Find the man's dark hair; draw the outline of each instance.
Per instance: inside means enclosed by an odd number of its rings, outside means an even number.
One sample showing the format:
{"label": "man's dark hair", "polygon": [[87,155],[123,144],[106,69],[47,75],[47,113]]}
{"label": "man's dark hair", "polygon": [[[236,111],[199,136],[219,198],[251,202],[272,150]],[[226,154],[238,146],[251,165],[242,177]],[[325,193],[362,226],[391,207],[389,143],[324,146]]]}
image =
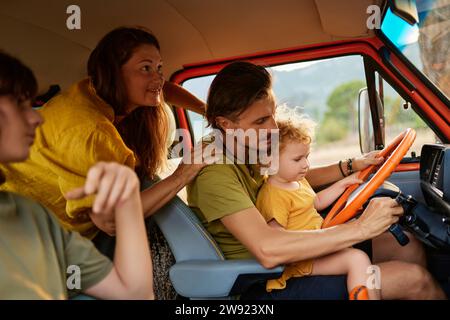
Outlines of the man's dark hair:
{"label": "man's dark hair", "polygon": [[[0,52],[0,96],[10,96],[18,102],[34,99],[37,92],[37,81],[32,71],[17,59],[1,51]],[[0,184],[3,184],[5,180],[4,174],[0,170]]]}
{"label": "man's dark hair", "polygon": [[23,101],[31,99],[34,99],[38,88],[36,79],[33,73],[30,69],[17,59],[1,51],[0,52],[0,96],[10,95],[19,101]]}
{"label": "man's dark hair", "polygon": [[245,111],[248,106],[261,99],[269,97],[272,85],[271,77],[269,73],[263,66],[259,66],[249,62],[233,62],[224,67],[217,75],[212,82],[208,95],[206,117],[211,127],[218,128],[216,121],[216,117],[221,116],[229,118],[233,120],[238,118],[241,113]]}

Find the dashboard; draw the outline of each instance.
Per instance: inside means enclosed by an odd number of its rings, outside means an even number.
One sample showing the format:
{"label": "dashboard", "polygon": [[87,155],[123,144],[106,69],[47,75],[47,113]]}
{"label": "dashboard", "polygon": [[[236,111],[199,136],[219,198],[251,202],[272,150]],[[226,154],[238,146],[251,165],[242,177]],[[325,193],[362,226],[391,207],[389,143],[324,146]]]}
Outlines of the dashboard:
{"label": "dashboard", "polygon": [[422,191],[427,204],[436,211],[450,217],[450,145],[426,144],[422,148],[420,166],[420,182]]}

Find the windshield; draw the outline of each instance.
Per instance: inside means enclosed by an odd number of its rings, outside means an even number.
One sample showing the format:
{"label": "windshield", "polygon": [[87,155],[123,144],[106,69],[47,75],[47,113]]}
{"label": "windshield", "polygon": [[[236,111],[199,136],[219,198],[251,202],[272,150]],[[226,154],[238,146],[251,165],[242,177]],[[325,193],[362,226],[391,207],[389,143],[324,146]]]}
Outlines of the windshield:
{"label": "windshield", "polygon": [[415,25],[411,25],[396,15],[388,8],[383,20],[381,28],[382,33],[396,46],[407,59],[411,62],[450,99],[450,0],[416,0],[417,7],[419,18],[419,23]]}

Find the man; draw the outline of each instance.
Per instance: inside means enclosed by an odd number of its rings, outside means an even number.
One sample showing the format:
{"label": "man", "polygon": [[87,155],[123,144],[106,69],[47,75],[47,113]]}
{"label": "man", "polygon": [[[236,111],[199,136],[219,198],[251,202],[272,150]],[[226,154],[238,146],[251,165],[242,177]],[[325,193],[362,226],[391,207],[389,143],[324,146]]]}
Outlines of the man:
{"label": "man", "polygon": [[[271,142],[267,135],[259,133],[276,129],[275,114],[275,101],[272,91],[271,77],[263,67],[244,62],[237,62],[228,65],[216,76],[209,90],[206,115],[210,125],[222,132],[222,141],[229,141],[233,131],[254,129],[259,137],[256,142],[246,138],[231,147],[227,143],[224,147],[226,156],[232,163],[211,165],[203,169],[188,189],[188,202],[220,246],[227,259],[242,259],[255,258],[266,268],[323,256],[373,238],[374,262],[379,265],[381,272],[381,294],[383,299],[438,299],[446,297],[424,267],[424,251],[416,239],[403,250],[386,231],[403,214],[403,210],[392,198],[373,199],[359,219],[336,227],[317,231],[291,231],[279,230],[269,227],[255,207],[256,195],[263,181],[258,165],[249,163],[249,155],[253,150],[270,149]],[[285,289],[265,293],[264,286],[255,286],[242,296],[245,298],[302,299],[343,299],[347,297],[344,276],[313,276],[290,279]],[[306,177],[313,188],[336,181],[349,172],[348,166],[340,164],[312,169]],[[372,153],[352,162],[354,172],[373,164],[379,164],[383,159],[376,159],[376,154]],[[244,157],[236,158],[236,148],[239,144],[245,146],[247,153]],[[400,258],[405,261],[387,261]]]}

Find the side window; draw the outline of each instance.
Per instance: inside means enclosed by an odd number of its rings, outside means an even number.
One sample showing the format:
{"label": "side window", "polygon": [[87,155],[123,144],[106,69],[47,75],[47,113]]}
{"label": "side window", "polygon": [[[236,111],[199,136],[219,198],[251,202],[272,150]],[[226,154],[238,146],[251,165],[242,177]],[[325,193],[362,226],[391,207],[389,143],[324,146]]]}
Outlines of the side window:
{"label": "side window", "polygon": [[[361,56],[345,56],[342,57],[280,65],[268,68],[272,75],[274,80],[273,86],[278,104],[285,104],[290,107],[299,107],[311,118],[317,123],[316,136],[310,158],[312,165],[328,164],[349,157],[354,157],[360,155],[358,127],[358,118],[357,105],[359,90],[366,86],[363,60]],[[183,83],[184,87],[199,97],[206,100],[208,89],[213,79],[213,75],[188,80]],[[192,112],[187,112],[195,141],[199,140],[201,136],[207,133],[206,123],[202,117]]]}
{"label": "side window", "polygon": [[[209,88],[215,76],[205,76],[187,80],[181,85],[201,100],[206,101]],[[191,129],[191,133],[193,134],[194,143],[196,143],[204,136],[208,134],[210,130],[207,126],[208,124],[206,120],[199,114],[188,110],[187,114]]]}
{"label": "side window", "polygon": [[286,104],[291,107],[300,106],[305,113],[317,123],[316,135],[310,156],[312,166],[327,164],[343,159],[360,155],[358,125],[358,118],[357,105],[359,90],[366,87],[363,59],[361,56],[346,56],[342,57],[305,62],[288,64],[270,68],[274,78],[274,90],[279,104]]}
{"label": "side window", "polygon": [[[391,85],[382,78],[382,90],[378,89],[379,93],[381,90],[384,109],[385,127],[385,143],[388,144],[399,134],[407,128],[413,128],[416,132],[416,138],[407,155],[409,157],[413,151],[418,156],[420,155],[422,146],[427,143],[434,143],[438,142],[438,139],[434,133],[422,119],[412,108],[410,104],[405,102],[404,100]],[[377,78],[379,80],[379,74]]]}

